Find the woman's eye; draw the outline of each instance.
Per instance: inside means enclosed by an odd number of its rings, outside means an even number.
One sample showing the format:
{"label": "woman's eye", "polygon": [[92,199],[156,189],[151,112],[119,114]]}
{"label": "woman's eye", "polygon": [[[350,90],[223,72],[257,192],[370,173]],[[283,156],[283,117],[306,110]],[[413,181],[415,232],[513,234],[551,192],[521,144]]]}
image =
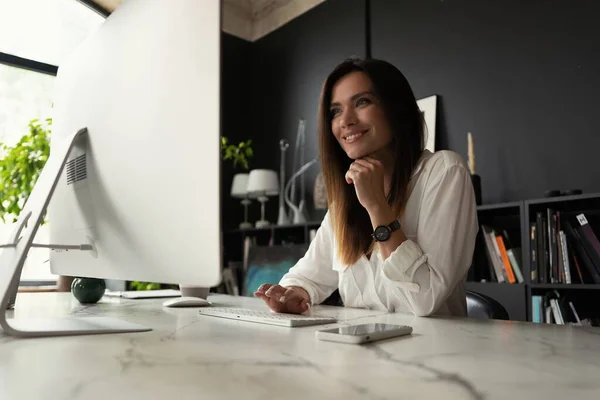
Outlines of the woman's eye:
{"label": "woman's eye", "polygon": [[335,117],[336,116],[340,113],[340,109],[338,108],[334,108],[330,110],[330,113],[331,117]]}
{"label": "woman's eye", "polygon": [[360,106],[370,104],[370,103],[369,99],[365,98],[361,98],[357,100],[357,106]]}

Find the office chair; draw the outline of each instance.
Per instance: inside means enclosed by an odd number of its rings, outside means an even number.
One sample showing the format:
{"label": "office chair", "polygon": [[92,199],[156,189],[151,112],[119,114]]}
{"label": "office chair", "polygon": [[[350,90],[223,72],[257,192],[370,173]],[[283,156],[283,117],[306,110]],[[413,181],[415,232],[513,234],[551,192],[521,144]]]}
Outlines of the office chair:
{"label": "office chair", "polygon": [[509,320],[509,316],[507,310],[496,300],[488,296],[482,294],[466,290],[467,312],[469,317],[484,319],[490,319]]}
{"label": "office chair", "polygon": [[321,304],[326,305],[343,307],[344,305],[343,300],[342,302],[341,296],[338,289],[336,289],[328,298],[321,303]]}

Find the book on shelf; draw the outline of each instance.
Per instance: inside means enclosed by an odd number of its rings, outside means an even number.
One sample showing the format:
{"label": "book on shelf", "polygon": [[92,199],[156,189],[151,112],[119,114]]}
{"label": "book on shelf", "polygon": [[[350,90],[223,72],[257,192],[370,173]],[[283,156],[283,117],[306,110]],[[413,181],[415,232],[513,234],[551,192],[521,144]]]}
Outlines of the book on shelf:
{"label": "book on shelf", "polygon": [[538,260],[539,256],[538,247],[538,237],[539,233],[537,230],[537,222],[530,222],[530,234],[529,238],[530,242],[530,282],[534,283],[538,283]]}
{"label": "book on shelf", "polygon": [[600,243],[584,212],[562,212],[548,207],[545,212],[538,211],[534,222],[530,222],[530,249],[531,283],[559,283],[564,284],[581,283],[593,283],[600,284]]}
{"label": "book on shelf", "polygon": [[521,250],[518,246],[514,248],[505,229],[501,232],[485,224],[481,224],[481,229],[485,245],[485,252],[490,269],[490,276],[498,282],[521,283],[524,281],[520,264]]}
{"label": "book on shelf", "polygon": [[497,237],[500,246],[501,241],[507,256],[509,262],[505,262],[505,268],[508,264],[508,267],[513,271],[515,278],[516,282],[520,283],[524,282],[521,266],[522,255],[521,248],[513,246],[513,245],[506,230],[503,230],[501,236]]}
{"label": "book on shelf", "polygon": [[545,266],[548,264],[548,252],[546,242],[547,244],[547,224],[546,220],[541,212],[537,212],[536,215],[537,237],[537,262],[538,260],[537,269],[537,279],[534,283],[538,283],[547,282],[547,270]]}
{"label": "book on shelf", "polygon": [[531,307],[532,322],[537,323],[565,325],[570,324],[580,326],[600,326],[600,319],[593,317],[587,317],[582,319],[583,316],[579,314],[574,300],[567,295],[563,294],[556,290],[552,290],[543,295],[536,295],[532,296]]}

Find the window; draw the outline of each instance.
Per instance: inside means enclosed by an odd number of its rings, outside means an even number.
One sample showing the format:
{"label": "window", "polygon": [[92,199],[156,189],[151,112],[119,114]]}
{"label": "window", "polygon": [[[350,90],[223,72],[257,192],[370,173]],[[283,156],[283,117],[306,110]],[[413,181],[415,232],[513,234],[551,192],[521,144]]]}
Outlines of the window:
{"label": "window", "polygon": [[36,118],[43,120],[51,116],[52,96],[54,76],[0,64],[0,142],[10,145],[14,144],[27,132],[29,120]]}
{"label": "window", "polygon": [[[0,142],[13,146],[23,135],[27,133],[29,121],[34,118],[44,119],[50,116],[52,101],[52,88],[54,80],[54,76],[8,66],[0,64]],[[43,281],[56,279],[50,272],[49,265],[46,261],[49,255],[48,249],[31,249],[21,276],[21,281]],[[0,243],[6,243],[14,228],[13,224],[4,224],[0,222]],[[48,227],[44,226],[38,230],[36,241],[48,243]]]}
{"label": "window", "polygon": [[[104,18],[76,0],[0,0],[0,53],[19,57],[60,67],[61,63],[91,34],[103,23]],[[0,63],[0,142],[13,146],[27,132],[29,121],[36,118],[42,121],[52,117],[52,101],[55,77],[50,74]],[[50,272],[48,260],[49,250],[37,248],[30,250],[20,281],[42,282],[57,279]],[[3,224],[0,220],[0,243],[5,243],[14,229],[13,224]],[[48,225],[43,225],[38,231],[35,241],[39,243],[48,243]]]}
{"label": "window", "polygon": [[53,65],[59,66],[66,57],[97,28],[103,23],[104,18],[76,0],[0,0],[0,52],[9,54]]}

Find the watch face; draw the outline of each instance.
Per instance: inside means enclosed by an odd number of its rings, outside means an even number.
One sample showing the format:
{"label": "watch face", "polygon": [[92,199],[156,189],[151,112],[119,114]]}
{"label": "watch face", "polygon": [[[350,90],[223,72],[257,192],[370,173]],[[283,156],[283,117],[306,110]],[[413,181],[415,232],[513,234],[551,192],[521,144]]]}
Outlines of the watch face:
{"label": "watch face", "polygon": [[389,229],[385,226],[380,226],[375,229],[374,234],[375,239],[379,241],[384,241],[388,239],[390,234]]}

